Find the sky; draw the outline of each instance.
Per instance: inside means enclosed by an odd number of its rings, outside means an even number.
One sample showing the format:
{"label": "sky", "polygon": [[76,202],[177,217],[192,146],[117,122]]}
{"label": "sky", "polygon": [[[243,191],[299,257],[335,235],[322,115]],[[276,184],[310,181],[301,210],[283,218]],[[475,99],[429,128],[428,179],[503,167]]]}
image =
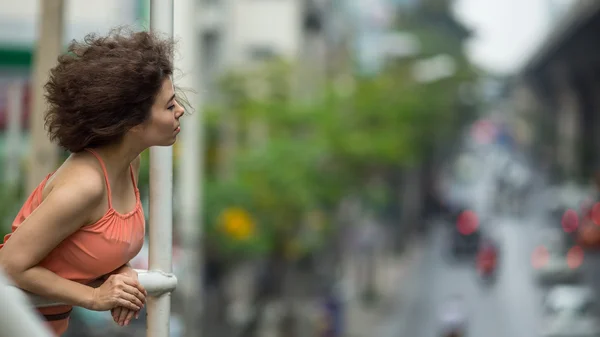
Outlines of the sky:
{"label": "sky", "polygon": [[[503,74],[515,72],[528,60],[545,37],[549,29],[553,25],[548,4],[549,0],[457,0],[455,10],[459,19],[469,27],[475,30],[475,35],[467,45],[467,52],[474,63],[486,70],[496,73]],[[552,0],[561,8],[574,0]]]}

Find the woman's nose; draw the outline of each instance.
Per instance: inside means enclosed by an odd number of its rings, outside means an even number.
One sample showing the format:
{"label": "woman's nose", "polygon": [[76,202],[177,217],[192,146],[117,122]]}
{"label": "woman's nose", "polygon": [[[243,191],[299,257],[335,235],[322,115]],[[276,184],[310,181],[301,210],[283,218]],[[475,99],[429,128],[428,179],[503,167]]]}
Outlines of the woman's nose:
{"label": "woman's nose", "polygon": [[176,119],[178,119],[182,117],[185,112],[184,108],[180,106],[179,106],[177,110],[175,115]]}

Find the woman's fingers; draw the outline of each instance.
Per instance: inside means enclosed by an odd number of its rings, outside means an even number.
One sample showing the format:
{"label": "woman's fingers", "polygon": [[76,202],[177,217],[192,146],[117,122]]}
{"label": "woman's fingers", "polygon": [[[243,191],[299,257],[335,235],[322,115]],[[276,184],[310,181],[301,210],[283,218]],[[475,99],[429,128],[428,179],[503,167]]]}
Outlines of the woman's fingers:
{"label": "woman's fingers", "polygon": [[126,276],[124,276],[123,279],[124,283],[129,286],[135,287],[141,293],[146,294],[147,292],[139,282],[139,281],[130,277]]}
{"label": "woman's fingers", "polygon": [[117,307],[113,309],[112,308],[111,312],[113,319],[117,324],[121,326],[125,326],[129,325],[129,324],[133,318],[138,319],[139,317],[139,311],[135,311],[124,307]]}
{"label": "woman's fingers", "polygon": [[127,309],[125,309],[121,311],[120,314],[118,321],[118,324],[122,326],[126,325],[129,322],[126,322],[126,319],[129,313],[134,311]]}
{"label": "woman's fingers", "polygon": [[125,286],[123,289],[124,292],[133,296],[138,300],[140,301],[140,305],[141,304],[145,303],[145,298],[146,298],[144,294],[140,292],[137,288],[130,286]]}
{"label": "woman's fingers", "polygon": [[136,314],[136,312],[129,309],[124,319],[124,324],[127,325],[129,324],[132,319],[133,319]]}
{"label": "woman's fingers", "polygon": [[135,311],[139,311],[141,308],[141,306],[139,306],[126,299],[122,298],[118,298],[117,301],[117,306],[121,306],[125,308],[130,309]]}
{"label": "woman's fingers", "polygon": [[122,307],[117,307],[113,309],[112,308],[111,312],[113,319],[117,325],[119,322],[119,318],[122,310],[124,310],[124,308]]}

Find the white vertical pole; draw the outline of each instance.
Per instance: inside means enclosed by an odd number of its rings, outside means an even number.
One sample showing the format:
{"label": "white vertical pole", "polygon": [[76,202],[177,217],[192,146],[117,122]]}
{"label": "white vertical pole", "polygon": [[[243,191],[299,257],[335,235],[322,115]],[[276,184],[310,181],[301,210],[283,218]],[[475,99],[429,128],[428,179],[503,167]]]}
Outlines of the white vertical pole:
{"label": "white vertical pole", "polygon": [[52,337],[53,335],[40,319],[33,311],[27,298],[22,292],[12,291],[9,282],[0,270],[0,337]]}
{"label": "white vertical pole", "polygon": [[20,152],[21,146],[21,135],[22,125],[21,125],[23,105],[23,83],[20,81],[15,81],[9,85],[7,96],[8,124],[7,141],[6,145],[7,151],[5,181],[8,184],[12,184],[16,185],[20,178],[21,162]]}
{"label": "white vertical pole", "polygon": [[180,288],[183,294],[184,308],[185,336],[190,337],[200,336],[202,307],[202,232],[201,209],[202,204],[201,191],[201,181],[203,174],[203,154],[201,121],[202,117],[201,95],[202,91],[200,78],[201,58],[201,44],[202,30],[192,28],[197,26],[197,0],[177,0],[174,11],[176,19],[174,26],[174,34],[181,43],[178,47],[179,55],[176,60],[176,67],[183,73],[183,77],[177,81],[177,85],[183,88],[190,88],[195,92],[188,92],[188,99],[192,109],[192,114],[184,117],[179,142],[181,152],[178,177],[179,207],[179,234],[184,254],[184,265]]}
{"label": "white vertical pole", "polygon": [[[152,147],[150,151],[150,204],[149,269],[172,273],[172,209],[173,187],[173,156],[172,147]],[[147,337],[168,337],[170,333],[169,318],[170,320],[171,299],[170,292],[155,298],[149,298],[147,302],[148,317],[147,322]],[[151,0],[150,13],[150,27],[152,31],[166,34],[168,38],[173,36],[173,0]]]}

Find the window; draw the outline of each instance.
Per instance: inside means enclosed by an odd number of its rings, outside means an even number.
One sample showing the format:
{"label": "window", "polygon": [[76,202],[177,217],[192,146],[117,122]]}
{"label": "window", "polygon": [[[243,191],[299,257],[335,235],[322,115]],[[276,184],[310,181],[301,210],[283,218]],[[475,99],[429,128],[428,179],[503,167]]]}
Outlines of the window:
{"label": "window", "polygon": [[248,53],[251,60],[254,61],[267,61],[272,59],[276,57],[277,55],[275,51],[270,47],[266,46],[251,46]]}

